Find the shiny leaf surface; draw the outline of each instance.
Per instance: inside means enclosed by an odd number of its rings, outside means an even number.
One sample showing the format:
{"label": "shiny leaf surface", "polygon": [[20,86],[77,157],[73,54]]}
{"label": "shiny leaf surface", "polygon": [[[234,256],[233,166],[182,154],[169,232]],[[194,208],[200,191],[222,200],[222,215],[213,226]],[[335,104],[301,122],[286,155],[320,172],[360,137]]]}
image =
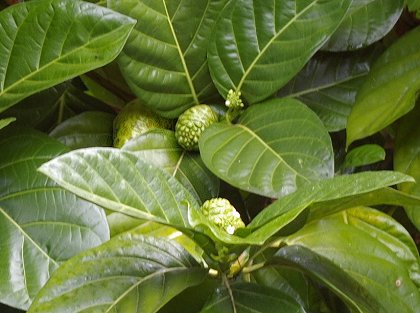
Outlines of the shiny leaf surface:
{"label": "shiny leaf surface", "polygon": [[93,69],[104,65],[114,59],[119,53],[135,23],[133,19],[96,5],[81,1],[41,0],[14,5],[0,13],[0,37],[2,41],[0,48],[0,112],[4,110],[30,95],[36,92],[58,84],[71,78]]}
{"label": "shiny leaf surface", "polygon": [[0,119],[0,129],[4,128],[15,121],[17,119],[13,117],[9,117],[11,118]]}
{"label": "shiny leaf surface", "polygon": [[49,135],[72,149],[75,149],[95,146],[99,147],[103,146],[106,147],[112,146],[112,142],[113,120],[115,115],[109,113],[89,111],[78,115],[68,119],[52,130]]}
{"label": "shiny leaf surface", "polygon": [[63,187],[79,196],[95,203],[107,209],[137,218],[154,221],[181,227],[188,226],[187,213],[187,207],[198,208],[199,206],[194,198],[177,180],[161,170],[141,160],[133,153],[112,148],[87,148],[70,152],[42,165],[40,171],[54,180]]}
{"label": "shiny leaf surface", "polygon": [[240,118],[237,124],[232,125],[225,122],[213,124],[203,133],[199,143],[202,158],[207,167],[218,176],[232,185],[244,190],[274,198],[278,198],[296,190],[296,188],[312,181],[333,176],[333,157],[330,137],[322,123],[316,115],[304,105],[295,99],[273,99],[248,108]]}
{"label": "shiny leaf surface", "polygon": [[381,312],[415,312],[420,304],[420,295],[418,291],[420,274],[419,267],[419,257],[417,249],[408,232],[397,222],[387,215],[378,211],[369,208],[357,207],[319,220],[315,220],[308,224],[298,232],[287,239],[286,243],[290,245],[301,245],[330,260],[361,284],[382,306]]}
{"label": "shiny leaf surface", "polygon": [[188,108],[196,104],[205,103],[217,93],[210,76],[207,64],[207,46],[213,26],[220,10],[227,1],[223,0],[128,0],[122,1],[112,0],[107,2],[111,8],[137,19],[138,21],[127,43],[118,59],[122,73],[133,91],[142,102],[165,117],[175,118]]}
{"label": "shiny leaf surface", "polygon": [[38,295],[28,313],[38,313],[109,312],[135,312],[154,313],[172,298],[187,288],[201,283],[206,277],[208,270],[200,266],[181,246],[167,239],[141,235],[133,232],[116,237],[101,246],[86,252],[73,258],[61,266]]}
{"label": "shiny leaf surface", "polygon": [[257,313],[271,313],[278,312],[279,308],[285,313],[302,313],[306,311],[298,304],[296,300],[280,290],[272,288],[266,287],[251,283],[238,283],[230,286],[230,290],[224,287],[221,287],[217,289],[210,300],[199,313],[218,313],[222,312],[227,313],[246,313],[250,312]]}
{"label": "shiny leaf surface", "polygon": [[381,47],[375,45],[375,47],[351,53],[317,53],[293,79],[277,93],[277,97],[294,97],[306,104],[320,117],[328,131],[338,131],[344,129],[347,124],[347,119],[355,102],[357,92],[370,70],[371,65],[381,52]]}
{"label": "shiny leaf surface", "polygon": [[346,17],[332,36],[323,48],[332,51],[340,51],[360,49],[369,45],[377,41],[386,35],[393,27],[399,18],[404,7],[404,0],[383,1],[381,0],[353,0],[349,12]]}
{"label": "shiny leaf surface", "polygon": [[219,189],[219,180],[207,168],[203,163],[198,153],[188,152],[183,149],[179,146],[175,137],[174,132],[162,129],[157,129],[148,132],[126,143],[121,149],[131,151],[141,159],[151,164],[164,170],[171,176],[176,178],[196,197],[199,202],[203,202],[208,199],[217,197]]}
{"label": "shiny leaf surface", "polygon": [[347,134],[347,145],[358,139],[366,137],[379,131],[407,113],[414,107],[418,91],[420,88],[420,26],[405,35],[388,48],[374,64],[365,82],[357,94],[356,102],[348,119]]}
{"label": "shiny leaf surface", "polygon": [[36,294],[49,278],[51,274],[62,262],[86,249],[96,246],[109,239],[109,231],[105,216],[101,208],[77,198],[37,171],[37,167],[52,158],[66,151],[66,147],[45,135],[34,131],[22,131],[12,127],[1,131],[0,147],[6,147],[0,155],[0,301],[12,306],[26,310]]}
{"label": "shiny leaf surface", "polygon": [[362,146],[357,147],[349,151],[346,156],[342,167],[345,168],[355,167],[362,166],[370,164],[381,161],[385,159],[386,153],[384,149],[380,146],[375,144],[367,144]]}
{"label": "shiny leaf surface", "polygon": [[209,46],[209,67],[217,88],[222,95],[226,96],[230,89],[240,90],[244,99],[251,104],[262,100],[272,95],[295,75],[336,29],[349,8],[351,1],[345,0],[324,0],[320,1],[296,0],[232,0],[223,10],[215,28],[213,38]]}

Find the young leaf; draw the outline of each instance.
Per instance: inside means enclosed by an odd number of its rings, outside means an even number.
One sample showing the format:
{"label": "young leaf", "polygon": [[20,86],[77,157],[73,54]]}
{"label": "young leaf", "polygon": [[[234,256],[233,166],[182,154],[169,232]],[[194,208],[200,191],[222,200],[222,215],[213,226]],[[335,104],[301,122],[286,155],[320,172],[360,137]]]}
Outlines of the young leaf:
{"label": "young leaf", "polygon": [[365,82],[357,94],[356,102],[348,119],[347,134],[347,146],[357,139],[363,138],[373,134],[389,125],[396,120],[407,113],[414,107],[418,91],[420,88],[420,27],[417,27],[405,35],[388,48],[375,63]]}
{"label": "young leaf", "polygon": [[217,88],[222,95],[226,96],[230,89],[241,91],[244,98],[250,104],[263,100],[273,94],[296,74],[336,29],[348,10],[351,1],[347,0],[300,1],[294,0],[277,0],[273,1],[259,0],[233,0],[224,8],[215,28],[213,38],[209,46],[209,67]]}
{"label": "young leaf", "polygon": [[54,138],[73,149],[97,146],[97,147],[104,146],[112,146],[113,118],[114,120],[115,115],[108,113],[97,111],[89,111],[68,119],[52,130],[49,135]]}
{"label": "young leaf", "polygon": [[360,146],[353,149],[346,155],[344,162],[342,166],[344,168],[356,167],[370,164],[381,161],[385,159],[386,153],[384,149],[380,146],[375,144],[365,144],[367,145]]}
{"label": "young leaf", "polygon": [[151,313],[158,312],[162,306],[186,288],[200,284],[206,277],[208,270],[202,267],[179,245],[168,239],[142,235],[132,232],[114,238],[101,246],[85,252],[71,259],[60,267],[44,288],[39,293],[28,313],[61,313],[86,312],[138,312]]}
{"label": "young leaf", "polygon": [[103,210],[95,205],[77,198],[37,171],[37,167],[46,161],[66,151],[66,147],[45,135],[34,131],[20,131],[13,127],[1,131],[0,144],[3,150],[0,156],[0,252],[0,301],[12,306],[23,309],[27,309],[36,294],[49,278],[51,274],[62,262],[86,249],[96,246],[109,239],[109,230]]}
{"label": "young leaf", "polygon": [[157,129],[147,132],[147,133],[127,142],[121,149],[132,152],[141,159],[149,163],[166,171],[167,173],[176,178],[194,195],[199,202],[203,202],[218,195],[220,183],[216,176],[211,173],[203,163],[199,154],[187,152],[179,146],[176,139],[173,131],[161,129]]}
{"label": "young leaf", "polygon": [[216,90],[210,76],[207,65],[207,47],[212,29],[219,12],[228,0],[177,0],[173,1],[161,0],[128,0],[122,1],[112,0],[107,3],[113,9],[136,18],[138,21],[128,42],[118,59],[119,64],[123,75],[133,91],[142,102],[165,117],[175,118],[188,108],[196,104],[204,103],[214,96]]}
{"label": "young leaf", "polygon": [[2,41],[0,48],[0,113],[29,95],[62,82],[112,61],[119,53],[135,23],[133,19],[96,5],[82,1],[48,0],[40,0],[14,5],[7,9],[0,12],[0,37]]}
{"label": "young leaf", "polygon": [[305,312],[304,310],[298,302],[288,294],[280,290],[252,283],[236,283],[229,286],[229,290],[225,287],[219,287],[208,302],[200,312],[201,313],[234,313],[232,312],[241,313],[251,312],[256,313],[274,313],[279,312],[280,307],[282,313],[301,313]]}
{"label": "young leaf", "polygon": [[316,115],[304,105],[295,99],[273,99],[248,108],[240,118],[238,124],[231,125],[224,122],[211,125],[203,134],[199,143],[202,158],[207,167],[218,176],[232,185],[251,192],[275,198],[283,196],[294,191],[300,186],[315,180],[333,176],[333,155],[330,137],[322,123]]}
{"label": "young leaf", "polygon": [[344,129],[347,124],[347,119],[355,102],[357,92],[370,70],[371,65],[376,59],[382,51],[382,46],[376,44],[374,47],[350,53],[331,53],[321,52],[312,57],[302,70],[286,85],[277,93],[277,97],[294,97],[306,104],[316,113],[323,122],[328,131],[338,131]]}
{"label": "young leaf", "polygon": [[408,232],[397,222],[387,215],[378,211],[369,208],[357,207],[319,220],[315,220],[308,224],[298,232],[287,238],[285,242],[289,245],[301,245],[330,260],[361,284],[383,307],[381,312],[415,312],[420,305],[420,294],[418,290],[420,281],[419,258],[417,249]]}
{"label": "young leaf", "polygon": [[[397,135],[395,139],[394,164],[395,169],[412,176],[416,179],[417,184],[401,184],[397,187],[403,191],[420,197],[420,174],[419,170],[420,166],[420,128],[418,124],[420,116],[420,110],[418,105],[414,110],[404,117],[398,125],[397,131]],[[420,206],[416,205],[406,205],[405,209],[410,219],[416,227],[420,230]]]}
{"label": "young leaf", "polygon": [[109,148],[88,148],[76,150],[56,158],[42,165],[39,170],[48,176],[66,189],[107,209],[142,219],[149,220],[181,227],[188,227],[187,206],[194,208],[199,207],[195,199],[177,180],[158,168],[153,166],[138,158],[135,154],[117,149]]}
{"label": "young leaf", "polygon": [[404,7],[404,0],[383,1],[381,0],[353,0],[348,13],[346,17],[335,32],[331,37],[323,48],[330,51],[340,51],[360,49],[369,45],[385,36],[392,28],[399,18]]}
{"label": "young leaf", "polygon": [[358,312],[369,313],[374,313],[381,312],[382,306],[380,301],[376,299],[370,294],[369,290],[363,287],[358,280],[353,278],[338,266],[326,258],[301,245],[294,245],[281,248],[268,263],[274,266],[277,264],[291,266],[301,270],[323,283],[332,290],[339,296],[349,305]]}

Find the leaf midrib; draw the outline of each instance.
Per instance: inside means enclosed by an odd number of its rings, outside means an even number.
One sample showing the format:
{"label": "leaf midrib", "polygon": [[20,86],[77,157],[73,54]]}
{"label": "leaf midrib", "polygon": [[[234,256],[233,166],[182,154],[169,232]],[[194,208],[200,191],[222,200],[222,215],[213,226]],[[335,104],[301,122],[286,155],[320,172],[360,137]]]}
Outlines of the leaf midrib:
{"label": "leaf midrib", "polygon": [[164,6],[166,18],[176,45],[177,50],[181,61],[182,66],[184,70],[186,79],[192,95],[195,104],[200,104],[189,72],[184,56],[183,52],[182,51],[175,31],[173,27],[172,22],[169,16],[169,14],[166,3],[167,0],[162,0],[162,2]]}
{"label": "leaf midrib", "polygon": [[[318,0],[316,0],[309,5],[303,10],[298,14],[296,15],[277,32],[277,34],[270,39],[260,52],[251,63],[250,65],[244,73],[241,79],[238,84],[237,89],[237,90],[241,90],[242,86],[244,83],[247,77],[253,69],[256,64],[269,48],[274,41],[285,31],[286,31],[288,27],[304,14],[315,5],[318,4]],[[273,18],[276,19],[276,17]]]}

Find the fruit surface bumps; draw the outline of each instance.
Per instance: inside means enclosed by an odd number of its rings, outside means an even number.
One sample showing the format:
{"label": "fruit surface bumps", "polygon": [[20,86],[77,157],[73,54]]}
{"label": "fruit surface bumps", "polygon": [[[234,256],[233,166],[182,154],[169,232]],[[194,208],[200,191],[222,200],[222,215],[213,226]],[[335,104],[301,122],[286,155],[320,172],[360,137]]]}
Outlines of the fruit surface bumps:
{"label": "fruit surface bumps", "polygon": [[198,151],[198,142],[202,132],[209,126],[214,123],[218,121],[218,116],[208,105],[200,104],[201,105],[196,105],[188,109],[183,113],[179,117],[175,127],[175,136],[180,146],[189,151]]}
{"label": "fruit surface bumps", "polygon": [[114,130],[113,133],[113,146],[120,149],[127,141],[136,137],[152,129],[159,128],[163,128],[170,129],[172,126],[172,121],[162,117],[142,105],[136,100],[127,104],[119,113],[114,120],[113,125]]}
{"label": "fruit surface bumps", "polygon": [[205,201],[201,207],[201,212],[213,223],[225,231],[229,234],[233,234],[237,229],[245,227],[245,225],[240,216],[239,211],[238,213],[232,204],[227,199],[223,198],[214,198],[209,200]]}

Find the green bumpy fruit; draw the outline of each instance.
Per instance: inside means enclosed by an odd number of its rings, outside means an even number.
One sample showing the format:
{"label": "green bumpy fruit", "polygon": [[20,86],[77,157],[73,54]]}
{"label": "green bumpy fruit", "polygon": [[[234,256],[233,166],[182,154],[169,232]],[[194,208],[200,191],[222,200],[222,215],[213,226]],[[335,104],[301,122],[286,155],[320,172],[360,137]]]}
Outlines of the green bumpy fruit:
{"label": "green bumpy fruit", "polygon": [[127,141],[136,137],[152,129],[159,128],[164,128],[168,129],[172,128],[172,121],[162,117],[140,104],[137,99],[126,105],[115,118],[113,124],[114,131],[113,132],[113,146],[120,149]]}
{"label": "green bumpy fruit", "polygon": [[198,142],[202,132],[209,126],[214,123],[218,121],[218,116],[208,105],[200,104],[192,107],[183,112],[179,117],[175,127],[175,136],[180,146],[189,151],[198,151]]}
{"label": "green bumpy fruit", "polygon": [[223,198],[214,198],[204,202],[200,209],[203,214],[213,223],[225,231],[229,234],[233,234],[237,229],[245,227],[245,225],[240,216],[240,215],[227,199]]}

